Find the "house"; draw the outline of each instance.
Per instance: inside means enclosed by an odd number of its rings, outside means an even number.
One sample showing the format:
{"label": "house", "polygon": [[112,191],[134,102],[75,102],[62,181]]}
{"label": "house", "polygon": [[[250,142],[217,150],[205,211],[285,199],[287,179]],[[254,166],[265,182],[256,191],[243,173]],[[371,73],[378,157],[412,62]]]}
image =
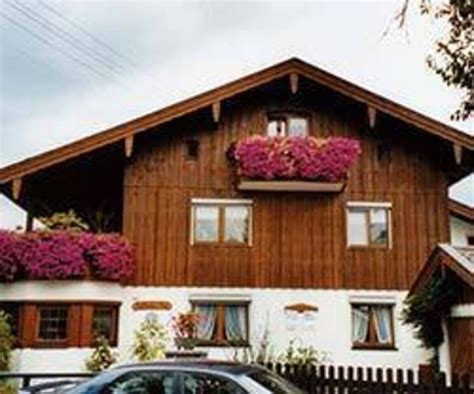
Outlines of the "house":
{"label": "house", "polygon": [[[39,281],[23,280],[0,284],[1,302],[16,318],[21,347],[16,355],[19,370],[78,370],[90,352],[92,324],[99,323],[125,359],[128,355],[135,327],[151,313],[166,324],[176,312],[194,307],[203,317],[199,331],[200,344],[214,357],[232,357],[250,346],[257,347],[267,333],[274,354],[283,351],[292,340],[298,346],[312,346],[327,353],[330,362],[345,365],[416,367],[429,357],[399,318],[407,294],[420,270],[439,243],[450,242],[448,186],[473,171],[473,137],[384,98],[300,60],[291,59],[189,99],[51,151],[0,169],[0,191],[28,211],[29,219],[74,209],[82,218],[107,217],[107,230],[122,232],[135,246],[136,267],[134,276],[125,283],[84,280]],[[249,141],[252,135],[290,137],[311,145],[313,152],[328,146],[330,136],[361,144],[361,153],[346,177],[304,180],[258,179],[241,179],[229,155],[240,141]],[[347,149],[335,146],[335,167],[348,158]],[[275,149],[287,159],[288,150]],[[262,138],[265,144],[276,139]]]}
{"label": "house", "polygon": [[448,207],[450,214],[451,244],[458,246],[474,246],[474,208],[466,205],[458,201],[451,199],[448,203]]}
{"label": "house", "polygon": [[[414,282],[408,296],[413,296],[421,293],[433,283],[445,283],[450,294],[446,302],[446,294],[443,295],[443,303],[448,303],[446,312],[442,315],[441,325],[445,339],[439,349],[440,353],[440,365],[443,370],[453,372],[459,375],[469,374],[472,381],[474,377],[474,279],[474,248],[454,246],[446,244],[439,244],[433,251]],[[442,308],[437,305],[437,310]]]}

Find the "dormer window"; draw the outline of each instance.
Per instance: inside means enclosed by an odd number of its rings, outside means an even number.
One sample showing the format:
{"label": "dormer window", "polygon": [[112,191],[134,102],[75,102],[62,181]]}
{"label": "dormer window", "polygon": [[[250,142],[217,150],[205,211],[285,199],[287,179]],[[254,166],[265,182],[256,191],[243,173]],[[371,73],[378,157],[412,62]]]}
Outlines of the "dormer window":
{"label": "dormer window", "polygon": [[308,135],[308,119],[302,115],[287,113],[281,113],[277,114],[272,114],[268,116],[267,135],[271,137],[294,137],[298,136],[303,137]]}

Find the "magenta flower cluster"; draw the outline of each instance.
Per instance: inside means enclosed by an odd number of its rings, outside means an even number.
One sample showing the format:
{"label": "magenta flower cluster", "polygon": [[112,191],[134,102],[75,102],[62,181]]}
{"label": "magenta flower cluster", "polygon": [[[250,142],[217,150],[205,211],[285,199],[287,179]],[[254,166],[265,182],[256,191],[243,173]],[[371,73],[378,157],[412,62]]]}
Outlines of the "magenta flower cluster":
{"label": "magenta flower cluster", "polygon": [[54,231],[47,231],[24,233],[18,233],[6,231],[0,231],[0,281],[11,281],[17,279],[76,279],[88,277],[99,279],[117,281],[128,279],[133,273],[134,264],[132,247],[126,239],[116,234],[94,234],[82,232]]}
{"label": "magenta flower cluster", "polygon": [[360,142],[356,139],[340,137],[331,137],[323,139],[312,137],[267,137],[256,135],[247,138],[236,143],[230,155],[238,168],[239,174],[245,178],[270,180],[277,179],[295,179],[333,182],[343,180],[347,175],[349,170],[355,163],[361,152]]}

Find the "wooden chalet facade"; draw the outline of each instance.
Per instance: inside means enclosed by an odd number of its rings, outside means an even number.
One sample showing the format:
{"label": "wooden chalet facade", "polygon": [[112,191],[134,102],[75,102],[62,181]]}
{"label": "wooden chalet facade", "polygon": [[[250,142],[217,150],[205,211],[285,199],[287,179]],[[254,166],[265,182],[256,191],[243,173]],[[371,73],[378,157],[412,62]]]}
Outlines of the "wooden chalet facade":
{"label": "wooden chalet facade", "polygon": [[[168,300],[179,309],[191,304],[207,303],[253,305],[246,317],[248,342],[260,335],[251,320],[271,310],[284,314],[289,303],[307,303],[316,320],[315,327],[321,345],[327,342],[336,362],[354,363],[366,354],[356,352],[379,335],[371,323],[361,343],[350,339],[351,305],[372,322],[380,305],[393,305],[391,340],[382,342],[410,366],[423,362],[421,350],[413,356],[404,354],[417,344],[395,319],[407,291],[436,245],[450,241],[447,187],[473,170],[474,138],[379,96],[297,59],[291,59],[172,106],[19,163],[0,169],[0,191],[36,217],[73,208],[81,217],[88,218],[100,211],[110,218],[108,230],[122,232],[136,246],[136,271],[132,280],[122,286],[129,295],[108,300],[123,302],[121,314],[129,314],[131,300]],[[256,134],[265,136],[276,123],[290,133],[293,120],[301,135],[319,138],[349,137],[360,141],[362,153],[339,191],[318,191],[260,190],[241,190],[235,169],[229,162],[227,152],[233,143]],[[333,349],[330,340],[324,337],[324,309],[330,318],[339,319],[330,306],[333,295],[346,304],[347,338]],[[367,363],[387,365],[389,356],[368,355]],[[231,240],[227,223],[237,222],[238,234]],[[125,319],[119,329],[131,331],[131,320]],[[9,297],[17,299],[21,296],[8,285]],[[274,301],[281,304],[270,306],[271,298],[278,293]],[[346,357],[351,352],[357,356]]]}

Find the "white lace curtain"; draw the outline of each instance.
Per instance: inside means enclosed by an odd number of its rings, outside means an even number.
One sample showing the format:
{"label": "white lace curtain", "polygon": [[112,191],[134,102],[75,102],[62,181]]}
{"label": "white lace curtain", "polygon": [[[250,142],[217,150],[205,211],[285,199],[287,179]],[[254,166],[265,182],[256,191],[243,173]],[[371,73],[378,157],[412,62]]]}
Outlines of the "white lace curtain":
{"label": "white lace curtain", "polygon": [[378,343],[385,344],[392,342],[392,337],[391,312],[391,308],[386,306],[374,306],[373,309],[373,315],[375,322],[375,326]]}
{"label": "white lace curtain", "polygon": [[199,317],[199,323],[197,329],[197,336],[199,339],[210,340],[212,339],[215,330],[217,310],[216,306],[206,305],[199,305],[195,307]]}
{"label": "white lace curtain", "polygon": [[353,321],[352,330],[352,341],[355,343],[362,343],[366,341],[369,327],[369,308],[366,306],[361,306],[355,307],[355,305],[352,309],[352,323]]}
{"label": "white lace curtain", "polygon": [[225,306],[225,329],[226,339],[230,341],[241,341],[247,339],[247,314],[245,306],[237,306]]}

